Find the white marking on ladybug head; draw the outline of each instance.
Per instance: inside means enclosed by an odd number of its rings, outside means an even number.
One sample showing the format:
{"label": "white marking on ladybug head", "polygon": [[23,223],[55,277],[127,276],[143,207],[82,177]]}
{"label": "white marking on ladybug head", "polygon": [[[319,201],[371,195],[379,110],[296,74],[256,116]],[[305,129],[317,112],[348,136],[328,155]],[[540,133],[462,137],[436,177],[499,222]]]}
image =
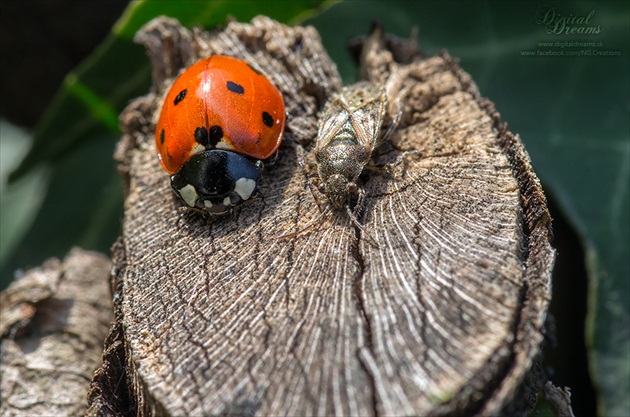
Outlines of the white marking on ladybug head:
{"label": "white marking on ladybug head", "polygon": [[233,150],[232,146],[225,141],[221,140],[216,144],[215,148],[219,150]]}
{"label": "white marking on ladybug head", "polygon": [[213,204],[212,203],[212,202],[208,200],[204,200],[204,206],[207,208],[211,208]]}
{"label": "white marking on ladybug head", "polygon": [[186,203],[187,205],[191,207],[195,207],[195,204],[198,197],[197,193],[195,189],[191,184],[187,184],[187,185],[178,190],[178,192],[181,197]]}
{"label": "white marking on ladybug head", "polygon": [[226,196],[223,202],[223,205],[227,207],[231,206],[232,204],[230,199],[229,196],[227,198]]}
{"label": "white marking on ladybug head", "polygon": [[252,179],[246,178],[241,178],[236,181],[234,191],[244,200],[248,200],[251,195],[256,187],[256,181]]}
{"label": "white marking on ladybug head", "polygon": [[190,152],[190,156],[193,156],[201,153],[205,151],[206,149],[204,146],[198,143],[195,143],[195,145]]}

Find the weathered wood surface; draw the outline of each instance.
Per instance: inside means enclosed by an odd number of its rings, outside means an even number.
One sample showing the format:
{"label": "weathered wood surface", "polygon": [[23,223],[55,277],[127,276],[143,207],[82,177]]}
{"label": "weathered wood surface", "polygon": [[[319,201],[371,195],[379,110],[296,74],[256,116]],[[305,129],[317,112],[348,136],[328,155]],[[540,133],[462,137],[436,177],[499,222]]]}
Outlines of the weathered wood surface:
{"label": "weathered wood surface", "polygon": [[[322,218],[321,224],[286,240],[279,237],[301,230],[318,216],[326,199],[308,185],[317,172],[310,167],[318,114],[329,95],[340,88],[340,79],[313,28],[290,28],[259,16],[249,24],[231,23],[219,33],[189,32],[167,18],[149,23],[137,37],[147,47],[154,67],[155,91],[131,104],[121,117],[124,133],[117,155],[127,187],[122,242],[113,255],[117,270],[119,328],[109,342],[118,344],[117,359],[128,363],[132,404],[141,414],[188,415],[240,414],[273,415],[485,415],[527,409],[528,390],[543,384],[533,368],[543,337],[554,252],[548,243],[550,220],[541,188],[519,139],[505,129],[491,103],[480,98],[473,82],[446,53],[424,59],[405,43],[385,42],[376,34],[367,41],[361,55],[363,77],[387,83],[392,104],[402,98],[402,124],[376,156],[376,164],[402,160],[390,173],[371,173],[362,177],[367,200],[362,221],[378,245],[362,239],[345,212]],[[284,93],[289,122],[276,165],[267,168],[260,183],[260,197],[238,209],[230,218],[213,223],[194,213],[183,214],[155,155],[153,131],[163,96],[177,71],[199,58],[217,53],[240,57],[266,74]],[[94,385],[93,401],[108,403],[102,387],[116,378],[106,378]]]}
{"label": "weathered wood surface", "polygon": [[86,395],[95,369],[101,362],[103,342],[112,320],[112,303],[108,280],[111,268],[111,261],[103,255],[75,249],[63,261],[49,260],[43,266],[28,271],[0,295],[1,307],[0,330],[2,341],[0,360],[2,372],[0,416],[46,416],[83,415],[87,409]]}

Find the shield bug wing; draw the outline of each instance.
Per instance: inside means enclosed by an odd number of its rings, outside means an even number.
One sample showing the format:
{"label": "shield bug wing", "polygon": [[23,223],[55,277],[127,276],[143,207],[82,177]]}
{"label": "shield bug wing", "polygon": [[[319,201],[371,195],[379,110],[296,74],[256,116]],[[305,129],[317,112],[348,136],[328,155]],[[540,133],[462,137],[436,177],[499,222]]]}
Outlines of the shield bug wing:
{"label": "shield bug wing", "polygon": [[387,97],[385,88],[374,83],[362,82],[347,87],[345,93],[341,98],[350,116],[349,118],[355,132],[359,143],[367,147],[371,152],[379,146],[382,141],[381,129],[387,105]]}
{"label": "shield bug wing", "polygon": [[349,113],[341,104],[341,98],[339,95],[335,95],[326,105],[322,114],[318,132],[317,140],[315,146],[315,150],[316,156],[319,151],[327,146],[336,136],[339,131],[348,121]]}

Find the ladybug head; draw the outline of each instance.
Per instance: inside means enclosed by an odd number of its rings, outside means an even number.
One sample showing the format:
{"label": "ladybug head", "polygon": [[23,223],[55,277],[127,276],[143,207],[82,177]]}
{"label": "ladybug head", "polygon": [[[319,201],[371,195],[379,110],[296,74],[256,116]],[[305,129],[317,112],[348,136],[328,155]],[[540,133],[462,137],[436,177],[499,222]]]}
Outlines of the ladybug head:
{"label": "ladybug head", "polygon": [[230,151],[216,150],[208,150],[190,158],[171,178],[171,185],[176,194],[190,207],[196,208],[204,211],[212,217],[219,217],[229,214],[234,206],[238,205],[250,198],[256,188],[258,179],[263,169],[263,163],[258,160],[251,160],[239,154]]}

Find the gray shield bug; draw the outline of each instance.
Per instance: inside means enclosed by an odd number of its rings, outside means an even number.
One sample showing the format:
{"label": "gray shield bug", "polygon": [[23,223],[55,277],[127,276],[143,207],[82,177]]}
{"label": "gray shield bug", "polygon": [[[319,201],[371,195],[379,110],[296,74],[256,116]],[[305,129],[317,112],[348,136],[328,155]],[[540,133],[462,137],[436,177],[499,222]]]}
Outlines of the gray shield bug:
{"label": "gray shield bug", "polygon": [[[363,191],[357,184],[358,178],[370,161],[373,153],[398,124],[401,114],[400,109],[384,134],[381,132],[388,106],[387,90],[384,86],[371,82],[363,81],[343,88],[340,92],[333,95],[326,104],[320,118],[319,128],[314,149],[314,153],[317,164],[319,180],[318,190],[327,196],[329,205],[308,225],[302,231],[316,224],[330,209],[339,210],[345,208],[353,223],[365,233],[364,228],[357,219],[356,213],[362,208]],[[350,207],[351,197],[358,197],[354,211]],[[295,236],[302,232],[297,232],[280,237],[285,238]],[[376,244],[372,238],[366,234],[371,242]]]}
{"label": "gray shield bug", "polygon": [[341,209],[347,205],[350,196],[362,193],[356,182],[361,173],[370,160],[372,153],[382,142],[381,129],[387,106],[387,97],[385,88],[376,84],[367,82],[360,82],[343,88],[341,92],[333,96],[327,104],[322,115],[315,147],[315,153],[320,181],[319,190],[326,195],[333,209]]}
{"label": "gray shield bug", "polygon": [[[358,177],[370,161],[373,151],[378,148],[388,134],[392,132],[400,120],[400,109],[385,133],[381,132],[388,106],[387,91],[384,86],[375,83],[363,81],[343,88],[340,93],[333,95],[326,105],[321,118],[314,151],[317,164],[320,183],[318,187],[319,191],[326,195],[333,209],[339,210],[345,207],[351,219],[356,226],[365,231],[357,219],[356,213],[362,207],[363,192],[357,184]],[[350,209],[349,201],[353,195],[358,198],[354,211]]]}

